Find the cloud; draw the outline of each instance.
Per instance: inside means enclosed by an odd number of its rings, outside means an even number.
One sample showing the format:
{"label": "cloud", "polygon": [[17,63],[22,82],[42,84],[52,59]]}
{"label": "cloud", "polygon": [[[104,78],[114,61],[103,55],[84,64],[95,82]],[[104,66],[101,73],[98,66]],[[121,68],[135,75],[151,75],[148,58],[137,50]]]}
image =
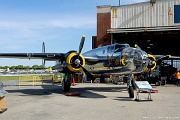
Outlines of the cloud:
{"label": "cloud", "polygon": [[91,28],[96,29],[96,18],[94,18],[90,16],[84,16],[80,17],[77,15],[74,15],[70,16],[63,16],[62,18],[58,18],[38,19],[37,20],[28,18],[26,20],[22,19],[18,20],[11,19],[13,20],[7,19],[9,20],[0,20],[0,37],[2,48],[10,49],[13,50],[17,50],[24,47],[29,45],[33,45],[33,43],[41,44],[44,41],[49,41],[49,40],[53,42],[60,39],[65,35],[67,36],[68,31],[72,33],[73,30],[76,29],[76,31],[80,31],[77,29],[87,29]]}
{"label": "cloud", "polygon": [[94,17],[86,17],[74,16],[69,16],[65,18],[59,18],[43,19],[43,18],[39,20],[40,19],[34,20],[33,21],[29,18],[28,20],[6,20],[0,21],[0,30],[15,30],[23,31],[29,29],[44,29],[46,27],[50,27],[50,28],[54,27],[65,28],[95,28],[96,24],[96,18]]}
{"label": "cloud", "polygon": [[53,27],[68,28],[95,28],[96,26],[96,22],[95,18],[68,18],[66,19],[62,19],[49,21],[47,24],[49,26]]}

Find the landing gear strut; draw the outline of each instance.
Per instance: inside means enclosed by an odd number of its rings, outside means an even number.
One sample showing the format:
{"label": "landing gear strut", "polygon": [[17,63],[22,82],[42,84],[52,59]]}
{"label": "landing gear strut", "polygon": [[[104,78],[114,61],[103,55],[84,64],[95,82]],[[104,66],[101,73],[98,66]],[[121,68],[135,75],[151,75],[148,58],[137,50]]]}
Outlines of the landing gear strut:
{"label": "landing gear strut", "polygon": [[71,83],[72,77],[72,75],[67,73],[66,72],[62,82],[62,88],[63,92],[69,92],[70,90]]}
{"label": "landing gear strut", "polygon": [[130,98],[134,98],[134,90],[136,89],[135,80],[130,76],[132,75],[128,75],[127,83],[127,87],[128,93]]}

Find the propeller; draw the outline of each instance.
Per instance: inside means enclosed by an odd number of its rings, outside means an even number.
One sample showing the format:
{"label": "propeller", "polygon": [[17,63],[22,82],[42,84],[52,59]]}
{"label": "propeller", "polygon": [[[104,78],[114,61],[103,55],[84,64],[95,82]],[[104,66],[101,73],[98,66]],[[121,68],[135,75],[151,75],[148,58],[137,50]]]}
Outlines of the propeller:
{"label": "propeller", "polygon": [[54,70],[59,69],[63,69],[63,68],[68,66],[69,65],[65,63],[63,64],[57,64],[51,68]]}
{"label": "propeller", "polygon": [[58,64],[52,67],[52,69],[62,69],[66,67],[70,67],[70,64],[72,66],[81,67],[84,72],[87,76],[89,78],[92,80],[95,80],[94,76],[89,72],[87,71],[89,70],[85,70],[87,69],[82,66],[84,65],[81,65],[80,56],[82,55],[80,55],[84,45],[85,39],[85,35],[82,35],[81,42],[80,43],[78,52],[76,57],[72,58],[73,60],[72,59],[73,62],[72,63],[68,63]]}
{"label": "propeller", "polygon": [[172,57],[169,55],[163,56],[157,59],[152,55],[150,54],[148,54],[148,56],[150,60],[147,67],[148,69],[145,71],[150,71],[156,68],[156,66],[161,64],[163,60],[166,60]]}
{"label": "propeller", "polygon": [[[84,72],[87,76],[89,78],[92,80],[95,80],[94,76],[89,72],[87,72],[89,71],[85,69],[80,63],[79,61],[78,63]],[[84,45],[85,37],[85,35],[83,35],[81,39],[81,41],[79,47],[78,58],[80,54]]]}
{"label": "propeller", "polygon": [[[148,75],[148,79],[150,79],[150,75],[152,70],[157,66],[155,65],[160,65],[161,64],[163,60],[166,60],[172,57],[169,55],[165,55],[167,56],[163,56],[156,60],[154,56],[153,58],[152,55],[150,59],[154,59],[149,63],[148,64],[148,68],[149,74]],[[154,60],[154,61],[153,62],[153,60]]]}
{"label": "propeller", "polygon": [[87,76],[89,78],[94,81],[95,79],[95,77],[82,66],[81,66],[84,72]]}

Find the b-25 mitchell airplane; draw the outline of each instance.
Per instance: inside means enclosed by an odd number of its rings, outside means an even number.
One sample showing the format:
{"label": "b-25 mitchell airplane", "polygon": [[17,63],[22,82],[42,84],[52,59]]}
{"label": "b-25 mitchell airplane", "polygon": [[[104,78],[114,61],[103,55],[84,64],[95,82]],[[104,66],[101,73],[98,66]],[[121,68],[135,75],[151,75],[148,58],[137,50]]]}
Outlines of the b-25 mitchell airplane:
{"label": "b-25 mitchell airplane", "polygon": [[[79,47],[79,51],[69,51],[66,53],[45,53],[45,49],[43,53],[0,53],[0,58],[10,58],[31,59],[42,59],[45,61],[56,61],[56,65],[52,67],[52,68],[64,73],[65,73],[65,77],[62,83],[62,88],[64,92],[69,92],[70,90],[71,82],[73,74],[77,73],[78,72],[84,71],[88,78],[92,80],[95,80],[94,76],[90,73],[95,73],[99,72],[106,73],[113,73],[124,74],[128,76],[127,87],[130,99],[134,97],[134,89],[133,87],[134,79],[132,79],[132,74],[141,73],[145,71],[152,70],[156,67],[157,64],[160,64],[163,59],[167,59],[171,56],[163,56],[156,60],[156,58],[152,55],[148,54],[144,51],[138,46],[137,45],[134,47],[130,47],[129,44],[114,44],[101,47],[94,49],[93,49],[82,54],[81,53],[84,44],[85,38],[83,34]],[[101,66],[97,68],[99,69],[93,69],[89,72],[85,67],[85,65],[96,65]]]}

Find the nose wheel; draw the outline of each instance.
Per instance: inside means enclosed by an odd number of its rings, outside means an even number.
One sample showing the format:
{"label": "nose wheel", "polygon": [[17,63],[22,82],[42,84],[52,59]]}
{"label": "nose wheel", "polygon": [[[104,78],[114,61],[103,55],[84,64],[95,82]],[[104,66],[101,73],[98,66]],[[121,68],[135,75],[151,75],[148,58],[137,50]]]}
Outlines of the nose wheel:
{"label": "nose wheel", "polygon": [[127,89],[129,96],[129,98],[134,98],[134,93],[135,85],[133,80],[135,79],[131,78],[131,75],[128,75],[127,85]]}

